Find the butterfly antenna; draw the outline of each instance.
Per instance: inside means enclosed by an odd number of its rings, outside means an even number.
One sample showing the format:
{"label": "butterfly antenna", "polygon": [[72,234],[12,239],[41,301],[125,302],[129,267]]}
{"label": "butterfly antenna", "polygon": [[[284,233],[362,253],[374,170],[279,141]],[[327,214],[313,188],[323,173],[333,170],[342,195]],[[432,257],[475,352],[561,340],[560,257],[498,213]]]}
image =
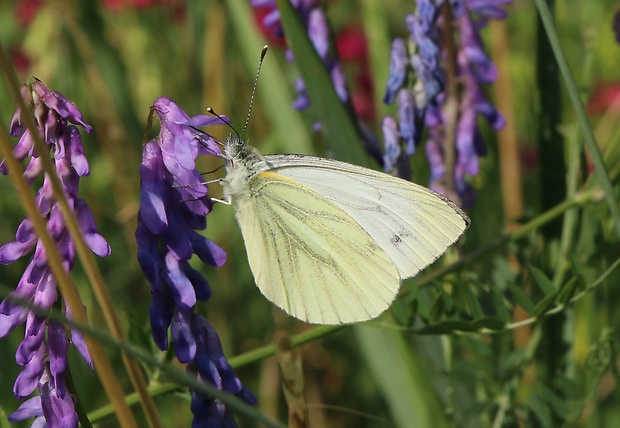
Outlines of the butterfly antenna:
{"label": "butterfly antenna", "polygon": [[206,111],[210,114],[213,115],[219,119],[224,123],[235,133],[238,138],[241,138],[236,128],[231,124],[229,120],[226,119],[217,113],[216,113],[212,107],[207,107]]}
{"label": "butterfly antenna", "polygon": [[250,99],[248,111],[245,122],[241,135],[242,138],[244,136],[250,119],[251,113],[253,106],[254,99],[259,77],[263,61],[268,49],[267,44],[262,48],[255,79]]}

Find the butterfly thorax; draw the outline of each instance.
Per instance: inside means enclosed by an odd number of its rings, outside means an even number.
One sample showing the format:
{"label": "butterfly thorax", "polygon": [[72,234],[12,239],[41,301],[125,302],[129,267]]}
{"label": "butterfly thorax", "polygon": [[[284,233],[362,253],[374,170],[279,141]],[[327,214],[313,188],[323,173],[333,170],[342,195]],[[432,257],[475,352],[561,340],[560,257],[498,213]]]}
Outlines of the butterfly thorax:
{"label": "butterfly thorax", "polygon": [[223,181],[224,187],[224,196],[233,200],[238,200],[246,196],[249,191],[247,183],[250,178],[257,173],[264,170],[264,159],[257,150],[250,146],[240,138],[236,136],[229,136],[226,142],[225,151],[225,156],[227,163],[226,167],[227,175]]}

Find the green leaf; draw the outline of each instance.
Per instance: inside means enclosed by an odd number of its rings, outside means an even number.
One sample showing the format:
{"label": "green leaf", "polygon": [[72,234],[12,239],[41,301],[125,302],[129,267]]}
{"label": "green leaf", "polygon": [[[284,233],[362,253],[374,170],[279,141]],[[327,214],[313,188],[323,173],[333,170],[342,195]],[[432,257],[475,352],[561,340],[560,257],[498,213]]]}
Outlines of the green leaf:
{"label": "green leaf", "polygon": [[582,399],[580,389],[578,384],[573,380],[563,375],[559,375],[556,379],[557,384],[559,389],[563,392],[566,398],[577,401]]}
{"label": "green leaf", "polygon": [[540,390],[540,397],[544,402],[549,404],[549,406],[557,416],[560,416],[563,420],[568,411],[564,398],[559,396],[556,392],[551,389],[547,387],[542,383],[539,383],[538,386]]}
{"label": "green leaf", "polygon": [[508,288],[511,292],[517,303],[529,314],[533,314],[534,310],[534,305],[532,301],[528,295],[519,287],[512,283],[508,283]]}
{"label": "green leaf", "polygon": [[575,276],[563,285],[557,295],[557,303],[566,305],[574,295],[578,287],[579,277]]}
{"label": "green leaf", "polygon": [[552,293],[547,295],[541,300],[537,303],[532,314],[536,317],[542,315],[553,306],[556,299],[556,293]]}
{"label": "green leaf", "polygon": [[277,0],[282,23],[289,47],[293,53],[297,65],[312,104],[312,110],[317,116],[330,147],[336,158],[360,165],[369,165],[362,143],[362,139],[353,115],[342,103],[337,95],[328,72],[308,36],[307,31],[289,0]]}
{"label": "green leaf", "polygon": [[536,283],[545,295],[547,295],[555,292],[556,288],[553,284],[551,280],[539,269],[531,265],[530,264],[529,268],[533,276]]}
{"label": "green leaf", "polygon": [[464,287],[464,292],[465,298],[467,302],[467,306],[472,317],[476,319],[477,318],[481,318],[484,316],[484,312],[479,302],[478,297],[473,291],[470,286]]}
{"label": "green leaf", "polygon": [[401,332],[379,329],[360,325],[353,328],[360,349],[365,358],[393,418],[393,425],[399,427],[415,427],[420,428],[443,427],[447,426],[442,405],[438,401],[433,391],[433,382],[432,375],[428,370],[427,364],[412,352],[410,346]]}
{"label": "green leaf", "polygon": [[506,305],[506,301],[504,296],[495,286],[491,285],[490,290],[491,297],[493,301],[497,317],[505,322],[509,322],[512,318],[510,313]]}
{"label": "green leaf", "polygon": [[594,171],[603,189],[607,203],[616,231],[617,236],[620,236],[620,207],[610,179],[607,167],[602,156],[600,146],[597,141],[590,124],[578,87],[559,39],[559,36],[555,28],[553,16],[545,0],[535,0],[537,8],[562,76],[578,122],[585,145],[588,149],[590,155],[595,166]]}
{"label": "green leaf", "polygon": [[[307,127],[299,113],[290,108],[293,98],[288,87],[286,78],[276,61],[267,57],[263,64],[257,96],[261,101],[261,105],[266,111],[265,117],[269,120],[270,128],[277,137],[275,141],[283,143],[282,146],[265,148],[270,151],[282,151],[305,154],[312,154],[314,149],[309,137]],[[259,55],[265,41],[258,37],[254,25],[255,19],[246,0],[231,0],[224,3],[229,10],[230,16],[236,17],[230,21],[235,39],[240,49],[239,56],[244,59],[249,75],[255,75]]]}
{"label": "green leaf", "polygon": [[530,398],[531,408],[540,421],[541,426],[550,428],[553,427],[551,411],[549,409],[542,400],[540,400],[536,393],[530,392]]}
{"label": "green leaf", "polygon": [[587,283],[589,278],[592,277],[588,274],[586,266],[579,260],[579,259],[575,254],[571,254],[569,257],[574,271],[580,276],[584,283]]}
{"label": "green leaf", "polygon": [[411,312],[411,308],[407,301],[409,299],[396,299],[392,304],[390,308],[392,313],[393,313],[397,320],[401,325],[410,325],[409,320]]}
{"label": "green leaf", "polygon": [[0,428],[11,428],[11,424],[8,420],[8,416],[6,412],[3,407],[0,406]]}
{"label": "green leaf", "polygon": [[440,292],[436,297],[432,305],[430,310],[429,321],[431,323],[435,323],[443,317],[444,313],[444,305],[445,301],[443,297],[443,293]]}

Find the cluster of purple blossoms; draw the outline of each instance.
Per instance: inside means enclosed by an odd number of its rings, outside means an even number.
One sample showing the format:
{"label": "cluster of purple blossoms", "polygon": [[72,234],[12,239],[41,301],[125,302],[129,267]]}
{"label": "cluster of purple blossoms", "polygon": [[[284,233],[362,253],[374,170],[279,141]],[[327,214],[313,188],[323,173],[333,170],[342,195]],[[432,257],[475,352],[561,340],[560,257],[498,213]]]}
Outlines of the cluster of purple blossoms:
{"label": "cluster of purple blossoms", "polygon": [[[507,14],[502,8],[512,0],[416,0],[417,12],[406,16],[406,25],[410,34],[408,42],[397,38],[392,45],[390,72],[384,100],[388,105],[396,100],[398,108],[398,127],[394,126],[394,118],[384,118],[383,129],[386,145],[384,160],[386,170],[392,170],[402,155],[400,148],[400,138],[406,142],[406,155],[413,155],[422,137],[423,124],[429,129],[429,139],[426,144],[426,153],[431,168],[430,187],[439,193],[457,195],[462,206],[470,206],[473,201],[473,191],[465,177],[477,175],[479,171],[479,157],[486,153],[478,124],[478,116],[483,116],[494,130],[500,130],[505,124],[505,119],[484,96],[482,85],[493,83],[497,78],[497,70],[485,51],[478,31],[491,19],[503,19]],[[446,123],[444,105],[447,99],[445,91],[445,63],[450,60],[440,48],[448,42],[447,38],[452,39],[456,45],[456,59],[459,104],[456,128],[456,142],[446,141],[445,130]],[[453,144],[456,155],[455,165],[447,166],[445,162],[446,144]],[[443,7],[450,7],[454,21],[447,26],[441,11]],[[454,189],[446,189],[447,173],[450,168],[453,172]],[[408,74],[411,69],[415,77],[412,84],[408,84]],[[453,26],[458,33],[458,38],[453,33]]]}
{"label": "cluster of purple blossoms", "polygon": [[[14,299],[27,301],[38,307],[48,309],[54,304],[59,305],[56,280],[49,267],[44,247],[34,232],[30,219],[26,218],[17,229],[16,240],[0,247],[0,264],[7,265],[34,251],[16,289],[0,305],[0,338],[5,337],[18,326],[25,323],[25,335],[16,352],[16,363],[24,367],[14,384],[14,394],[19,399],[27,397],[38,388],[39,395],[27,400],[9,417],[9,421],[19,421],[32,417],[36,418],[32,426],[41,427],[76,427],[78,422],[73,399],[64,381],[68,366],[67,357],[68,346],[71,341],[92,369],[92,361],[84,339],[78,330],[71,329],[71,337],[68,339],[64,326],[47,320],[17,303]],[[82,126],[89,134],[92,128],[83,121],[82,114],[73,103],[37,80],[21,89],[24,101],[33,107],[37,129],[53,156],[53,163],[64,193],[76,217],[82,233],[90,249],[100,257],[108,256],[111,250],[104,238],[99,234],[91,212],[85,201],[78,197],[79,178],[89,174],[89,166],[83,150],[80,134],[75,124]],[[70,271],[74,266],[75,249],[57,202],[54,197],[49,176],[44,174],[43,183],[36,196],[37,207],[47,222],[47,228],[56,243],[66,271]],[[31,183],[42,174],[41,156],[48,156],[50,152],[38,153],[31,133],[23,124],[22,112],[17,109],[10,126],[10,132],[13,137],[21,136],[12,154],[20,161],[30,158],[23,176]],[[70,308],[64,304],[64,315],[71,320]],[[0,172],[6,175],[7,171],[3,161],[0,165]]]}
{"label": "cluster of purple blossoms", "polygon": [[[330,53],[329,28],[325,13],[318,5],[318,0],[291,0],[292,5],[298,13],[303,24],[307,29],[310,40],[329,73],[340,100],[346,104],[349,100],[349,96],[344,75],[340,63],[336,57]],[[275,29],[276,33],[282,33],[280,14],[275,0],[250,0],[251,6],[273,8],[264,18],[262,24],[267,28]],[[298,95],[293,103],[292,107],[300,111],[306,110],[311,104],[302,78],[298,76],[295,84]],[[288,49],[285,56],[290,63],[294,62],[293,52]]]}
{"label": "cluster of purple blossoms", "polygon": [[[191,118],[170,99],[159,97],[152,108],[162,122],[159,136],[145,144],[140,172],[141,180],[140,208],[136,233],[139,263],[152,288],[150,315],[154,341],[162,351],[168,348],[168,329],[178,360],[187,365],[188,371],[203,381],[237,396],[250,404],[257,402],[250,391],[244,387],[225,358],[218,335],[210,322],[194,311],[198,300],[207,301],[211,294],[209,285],[199,272],[190,266],[189,259],[195,254],[203,263],[213,266],[222,266],[226,260],[226,252],[196,231],[207,228],[206,215],[211,211],[212,201],[207,195],[208,188],[195,165],[195,158],[201,154],[221,156],[220,148],[211,136],[197,128],[222,123],[227,118],[199,115]],[[192,392],[193,426],[235,426],[234,416],[221,401]]]}

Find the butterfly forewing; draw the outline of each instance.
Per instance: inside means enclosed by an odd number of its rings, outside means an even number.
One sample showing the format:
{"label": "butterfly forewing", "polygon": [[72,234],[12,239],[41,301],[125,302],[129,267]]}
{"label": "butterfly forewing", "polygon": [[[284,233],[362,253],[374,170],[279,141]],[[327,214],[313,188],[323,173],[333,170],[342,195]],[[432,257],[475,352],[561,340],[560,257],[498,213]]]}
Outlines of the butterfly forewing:
{"label": "butterfly forewing", "polygon": [[397,294],[400,284],[400,275],[390,256],[363,227],[345,210],[325,196],[293,179],[271,171],[264,171],[249,178],[247,182],[249,196],[236,201],[236,214],[245,242],[250,266],[260,291],[271,301],[291,315],[312,323],[337,324],[368,320],[377,316],[387,309]]}
{"label": "butterfly forewing", "polygon": [[338,161],[298,155],[270,155],[265,158],[269,170],[293,180],[315,191],[339,207],[355,220],[390,257],[402,278],[411,277],[438,258],[464,231],[469,226],[469,219],[457,206],[445,198],[421,186],[383,173]]}

